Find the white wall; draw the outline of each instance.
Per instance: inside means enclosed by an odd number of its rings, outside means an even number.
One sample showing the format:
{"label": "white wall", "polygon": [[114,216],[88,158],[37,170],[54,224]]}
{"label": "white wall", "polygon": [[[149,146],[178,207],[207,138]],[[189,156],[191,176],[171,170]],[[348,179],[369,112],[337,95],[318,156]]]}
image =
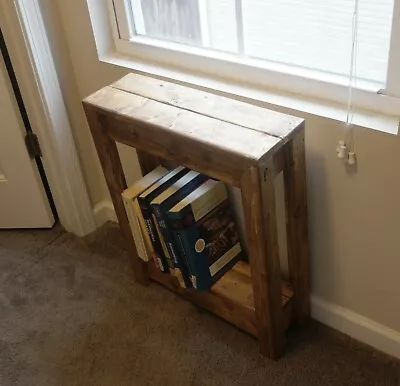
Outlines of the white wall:
{"label": "white wall", "polygon": [[[343,307],[345,313],[350,311],[400,332],[400,216],[400,137],[361,128],[356,129],[356,148],[358,159],[357,172],[350,173],[336,157],[335,146],[342,133],[342,124],[326,119],[282,109],[281,111],[304,117],[307,125],[306,138],[310,240],[311,245],[312,287],[313,294],[323,301]],[[42,0],[47,7],[48,25],[53,37],[53,44],[64,94],[74,129],[79,153],[81,158],[93,205],[107,199],[108,195],[88,128],[84,120],[82,109],[77,101],[126,74],[127,70],[98,62],[87,6],[85,0],[58,1]],[[134,179],[138,173],[134,152],[123,148],[122,155],[123,162],[130,175],[129,180]],[[395,336],[393,331],[388,332],[398,340],[397,352],[400,356],[400,335]]]}

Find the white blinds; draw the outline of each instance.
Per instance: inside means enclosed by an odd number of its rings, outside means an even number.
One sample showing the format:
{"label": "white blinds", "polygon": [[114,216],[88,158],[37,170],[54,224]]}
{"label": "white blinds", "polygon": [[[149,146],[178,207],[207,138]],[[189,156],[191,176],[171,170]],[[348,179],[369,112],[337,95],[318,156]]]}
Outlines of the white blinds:
{"label": "white blinds", "polygon": [[[354,7],[354,1],[350,0],[243,0],[244,35],[246,54],[250,56],[344,75],[349,74],[352,33],[352,18]],[[357,68],[357,77],[382,83],[386,82],[386,76],[393,9],[393,0],[360,0],[359,15]]]}
{"label": "white blinds", "polygon": [[[342,75],[349,75],[354,0],[175,0],[131,0],[141,4],[143,21],[146,28],[145,35],[183,43],[203,46],[213,49],[237,53],[238,39],[243,39],[244,57],[255,58]],[[386,77],[394,0],[360,0],[359,17],[357,71],[357,78],[377,82],[384,86]],[[239,22],[243,24],[243,36],[237,36],[240,29],[236,27]],[[236,12],[241,3],[242,17],[239,21]],[[186,36],[179,36],[180,31],[184,31]],[[171,20],[171,15],[175,15],[177,20]]]}

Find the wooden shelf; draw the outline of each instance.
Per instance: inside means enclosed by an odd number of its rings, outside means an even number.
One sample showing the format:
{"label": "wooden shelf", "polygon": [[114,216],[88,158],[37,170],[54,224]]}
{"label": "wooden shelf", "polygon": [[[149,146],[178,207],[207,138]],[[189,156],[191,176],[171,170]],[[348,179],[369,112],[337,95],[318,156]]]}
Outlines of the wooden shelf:
{"label": "wooden shelf", "polygon": [[[119,222],[130,256],[136,280],[145,285],[152,279],[191,301],[197,306],[206,309],[258,338],[261,353],[276,360],[285,350],[285,330],[289,323],[306,321],[310,314],[310,292],[305,147],[305,127],[302,119],[271,111],[256,106],[185,86],[136,74],[130,74],[117,82],[98,91],[83,101],[85,111]],[[121,143],[135,148],[143,174],[150,172],[162,160],[187,167],[241,189],[247,246],[250,265],[239,263],[214,285],[209,291],[199,292],[181,289],[175,277],[162,273],[139,258],[121,196],[127,185],[116,143]],[[274,178],[282,171],[284,176],[285,208],[288,261],[288,276],[294,288],[283,282],[280,264]]]}
{"label": "wooden shelf", "polygon": [[[217,315],[223,319],[235,325],[250,334],[257,337],[257,333],[253,290],[249,263],[242,262],[238,262],[235,266],[216,282],[209,291],[199,291],[182,289],[179,284],[176,278],[171,275],[164,274],[157,269],[153,263],[149,263],[149,273],[152,280],[164,286],[188,300],[192,302],[197,306],[205,309]],[[291,315],[291,307],[288,307],[293,296],[293,291],[291,287],[288,283],[283,283],[282,288],[282,305],[286,314],[285,320],[289,323]]]}

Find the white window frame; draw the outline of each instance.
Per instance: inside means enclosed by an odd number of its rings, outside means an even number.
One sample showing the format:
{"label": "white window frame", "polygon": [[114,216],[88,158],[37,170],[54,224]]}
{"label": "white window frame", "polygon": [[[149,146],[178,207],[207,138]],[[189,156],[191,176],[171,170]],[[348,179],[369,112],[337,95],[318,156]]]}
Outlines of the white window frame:
{"label": "white window frame", "polygon": [[[206,48],[193,47],[136,35],[127,16],[131,11],[128,0],[107,0],[114,41],[114,50],[120,55],[124,55],[132,60],[153,64],[157,63],[177,70],[181,69],[192,74],[201,74],[209,77],[267,90],[278,95],[282,92],[300,96],[299,98],[309,100],[319,100],[330,104],[330,109],[343,110],[340,120],[344,120],[344,112],[348,97],[348,77],[329,74],[318,71],[297,68],[293,66],[275,63],[256,59],[242,58],[229,54],[210,50]],[[387,85],[385,89],[379,91],[378,83],[357,80],[357,88],[353,90],[353,96],[355,109],[368,117],[380,115],[378,122],[382,121],[381,116],[388,117],[398,126],[400,111],[400,0],[395,0],[387,79]],[[356,123],[368,127],[376,128],[368,124],[368,118]],[[397,133],[397,127],[392,129],[383,131]],[[236,7],[241,7],[241,0],[236,0]],[[204,20],[201,24],[204,29]]]}
{"label": "white window frame", "polygon": [[400,98],[400,0],[395,0],[394,13],[393,12],[392,32],[389,59],[387,77],[387,82],[386,91],[387,95],[392,95],[392,96]]}

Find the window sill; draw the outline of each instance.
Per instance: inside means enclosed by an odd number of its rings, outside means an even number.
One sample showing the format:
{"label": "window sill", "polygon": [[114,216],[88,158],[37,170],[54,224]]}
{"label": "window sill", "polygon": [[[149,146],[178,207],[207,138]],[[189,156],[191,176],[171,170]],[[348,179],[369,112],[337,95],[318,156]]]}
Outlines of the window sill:
{"label": "window sill", "polygon": [[[114,52],[99,57],[102,62],[126,68],[138,72],[161,78],[167,79],[222,95],[282,112],[297,115],[304,113],[344,122],[346,118],[347,111],[346,106],[333,102],[308,96],[255,86],[193,72],[163,64],[143,60]],[[355,125],[391,134],[397,134],[399,126],[399,116],[377,112],[357,109],[354,114],[353,122]],[[376,94],[369,97],[376,98],[376,105],[388,104],[391,111],[400,111],[400,103],[399,99]]]}

